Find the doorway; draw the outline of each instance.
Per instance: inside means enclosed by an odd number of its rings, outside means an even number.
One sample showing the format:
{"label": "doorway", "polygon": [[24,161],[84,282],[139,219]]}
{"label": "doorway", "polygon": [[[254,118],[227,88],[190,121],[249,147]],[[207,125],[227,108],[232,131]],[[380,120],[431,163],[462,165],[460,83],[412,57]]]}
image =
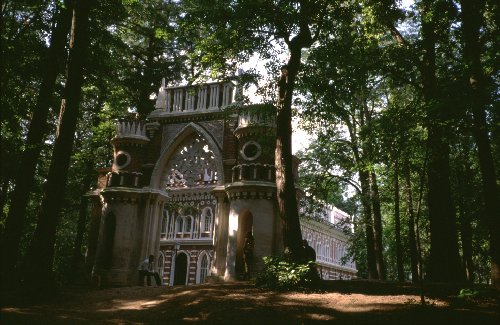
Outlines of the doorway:
{"label": "doorway", "polygon": [[184,285],[186,284],[187,274],[187,255],[184,253],[179,253],[176,258],[175,261],[174,281],[173,285]]}
{"label": "doorway", "polygon": [[253,232],[253,216],[250,211],[246,210],[248,211],[243,212],[239,217],[238,223],[237,244],[236,258],[235,269],[236,275],[241,278],[245,272],[245,269],[243,255],[243,249],[245,242],[245,236],[247,232]]}

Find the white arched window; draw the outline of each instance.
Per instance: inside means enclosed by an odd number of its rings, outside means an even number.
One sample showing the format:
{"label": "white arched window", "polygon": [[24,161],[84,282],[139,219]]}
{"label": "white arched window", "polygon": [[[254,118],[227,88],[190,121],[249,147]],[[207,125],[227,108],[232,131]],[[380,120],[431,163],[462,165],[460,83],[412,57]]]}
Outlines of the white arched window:
{"label": "white arched window", "polygon": [[191,233],[192,229],[193,218],[189,216],[185,217],[183,217],[184,219],[184,233],[189,234]]}
{"label": "white arched window", "polygon": [[188,238],[186,237],[192,238],[193,233],[193,218],[190,216],[178,216],[176,219],[175,227],[176,237],[179,238]]}
{"label": "white arched window", "polygon": [[201,284],[205,282],[207,275],[209,275],[210,265],[210,259],[207,253],[206,252],[202,252],[199,256],[198,260],[197,275],[197,283]]}
{"label": "white arched window", "polygon": [[184,229],[184,218],[180,216],[178,216],[176,220],[176,224],[175,229],[176,229],[176,233],[182,233]]}
{"label": "white arched window", "polygon": [[160,278],[163,278],[164,271],[165,259],[163,252],[160,252],[157,265],[158,267],[158,271]]}
{"label": "white arched window", "polygon": [[212,209],[209,207],[208,207],[203,210],[202,218],[203,226],[203,232],[210,232],[212,228],[212,222],[213,218]]}
{"label": "white arched window", "polygon": [[163,214],[161,228],[161,232],[160,237],[161,239],[165,239],[167,238],[168,230],[168,224],[169,218],[168,211],[164,209]]}

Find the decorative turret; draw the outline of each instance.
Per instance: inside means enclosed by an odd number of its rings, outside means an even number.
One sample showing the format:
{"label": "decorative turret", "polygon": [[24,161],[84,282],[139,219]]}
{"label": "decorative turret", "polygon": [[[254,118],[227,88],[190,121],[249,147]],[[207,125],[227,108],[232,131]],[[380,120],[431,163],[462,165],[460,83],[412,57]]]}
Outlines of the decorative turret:
{"label": "decorative turret", "polygon": [[269,105],[254,105],[245,107],[238,115],[238,125],[233,134],[237,137],[239,143],[238,150],[238,160],[236,165],[233,169],[232,182],[245,181],[254,181],[275,182],[274,152],[276,127],[273,107]]}
{"label": "decorative turret", "polygon": [[112,168],[112,172],[108,173],[107,178],[107,187],[140,187],[143,185],[141,180],[144,151],[145,146],[151,141],[146,135],[146,125],[140,121],[121,121],[117,123],[116,131],[116,135],[111,142],[114,148],[114,158]]}
{"label": "decorative turret", "polygon": [[239,108],[237,126],[233,133],[237,139],[237,156],[236,163],[232,170],[232,182],[224,187],[230,202],[229,204],[228,240],[225,279],[236,278],[243,269],[243,249],[244,239],[247,233],[251,232],[255,238],[254,263],[251,267],[257,270],[263,269],[262,257],[276,254],[282,248],[281,225],[276,214],[276,193],[274,155],[276,127],[274,106],[269,105],[252,105]]}

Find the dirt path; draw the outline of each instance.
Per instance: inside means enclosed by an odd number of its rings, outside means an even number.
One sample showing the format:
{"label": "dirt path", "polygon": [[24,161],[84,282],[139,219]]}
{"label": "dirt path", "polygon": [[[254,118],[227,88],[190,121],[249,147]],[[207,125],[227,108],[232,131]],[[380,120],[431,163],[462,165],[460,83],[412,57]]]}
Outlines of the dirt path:
{"label": "dirt path", "polygon": [[0,324],[77,324],[81,323],[104,324],[177,324],[192,323],[215,324],[304,324],[320,322],[338,324],[499,324],[498,307],[494,299],[483,299],[479,301],[464,300],[450,295],[446,292],[436,292],[428,299],[429,305],[424,308],[418,304],[420,299],[414,288],[390,285],[374,285],[369,282],[330,282],[324,292],[318,293],[276,292],[258,288],[248,283],[214,284],[184,287],[136,287],[95,290],[74,289],[65,291],[56,299],[42,303],[30,304],[13,304],[3,296]]}

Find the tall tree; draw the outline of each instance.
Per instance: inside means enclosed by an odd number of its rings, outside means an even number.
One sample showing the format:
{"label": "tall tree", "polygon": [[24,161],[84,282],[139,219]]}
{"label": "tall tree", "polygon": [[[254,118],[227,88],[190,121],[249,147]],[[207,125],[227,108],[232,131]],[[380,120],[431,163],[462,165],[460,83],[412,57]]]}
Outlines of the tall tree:
{"label": "tall tree", "polygon": [[408,236],[409,240],[410,260],[412,278],[412,282],[415,283],[420,279],[421,275],[419,271],[419,257],[421,253],[418,248],[418,227],[415,216],[414,203],[413,192],[412,187],[411,176],[411,172],[409,164],[409,159],[405,159],[405,167],[404,171],[405,175],[405,185],[407,203],[408,217]]}
{"label": "tall tree", "polygon": [[394,164],[394,182],[393,186],[394,196],[394,209],[395,231],[396,250],[397,270],[397,276],[399,282],[403,282],[405,278],[404,275],[403,252],[401,238],[401,227],[400,204],[400,197],[399,174],[399,160],[396,156]]}
{"label": "tall tree", "polygon": [[131,98],[131,108],[135,109],[141,118],[145,118],[154,108],[153,102],[150,97],[158,88],[163,77],[167,83],[174,80],[178,80],[181,72],[186,72],[184,68],[186,55],[182,55],[181,51],[187,51],[186,39],[190,37],[183,35],[185,31],[179,31],[179,24],[178,17],[180,4],[174,1],[148,0],[128,2],[125,7],[128,17],[119,23],[119,27],[115,33],[119,38],[126,56],[124,63],[126,71],[122,71],[120,80]]}
{"label": "tall tree", "polygon": [[[383,256],[382,224],[382,217],[378,184],[376,174],[373,165],[366,167],[368,168],[370,197],[372,206],[373,216],[373,229],[375,258],[376,268],[377,266],[378,279],[385,280],[386,276],[385,266]],[[362,110],[360,121],[361,121],[362,132],[373,134],[372,126],[373,122],[372,117],[374,111],[369,109],[367,100],[364,95],[365,90],[365,86],[361,85],[362,100],[361,106]],[[368,159],[368,163],[373,164],[375,152],[374,151],[374,142],[369,138],[362,140],[362,147]]]}
{"label": "tall tree", "polygon": [[428,278],[434,281],[455,282],[464,280],[458,250],[457,228],[454,209],[450,189],[449,149],[450,123],[450,113],[440,97],[436,66],[436,50],[438,43],[438,35],[439,19],[446,10],[443,2],[436,2],[424,0],[421,3],[421,29],[423,56],[421,67],[423,94],[427,110],[428,146],[429,153],[428,174],[428,198],[430,225],[431,245]]}
{"label": "tall tree", "polygon": [[470,136],[465,139],[462,139],[462,143],[460,145],[459,154],[460,158],[455,160],[455,164],[458,165],[455,169],[455,177],[457,181],[456,191],[459,220],[459,225],[462,255],[462,259],[465,271],[466,280],[472,284],[474,281],[475,275],[473,257],[473,249],[472,224],[474,217],[470,202],[474,201],[474,197],[472,193],[474,192],[473,175],[473,171],[471,167],[472,162],[469,153],[472,149]]}
{"label": "tall tree", "polygon": [[495,287],[500,290],[500,219],[499,215],[500,207],[500,199],[497,181],[496,167],[494,163],[488,131],[488,125],[486,121],[487,90],[487,82],[485,78],[481,61],[482,50],[480,38],[480,30],[483,25],[483,18],[482,14],[486,1],[482,0],[460,0],[462,24],[463,50],[463,58],[466,69],[464,78],[468,86],[467,103],[472,113],[473,121],[473,134],[477,145],[479,162],[482,178],[482,184],[486,209],[486,214],[485,218],[489,226],[490,236],[491,278]]}
{"label": "tall tree", "polygon": [[[384,272],[380,202],[377,198],[378,192],[376,176],[374,169],[374,159],[377,155],[373,141],[373,107],[379,107],[372,102],[374,89],[378,83],[376,75],[379,69],[377,60],[370,61],[364,60],[368,56],[379,56],[377,41],[367,34],[362,23],[354,18],[361,14],[354,8],[346,9],[339,18],[340,23],[330,21],[324,28],[331,28],[330,32],[333,37],[322,38],[319,45],[310,51],[301,85],[301,89],[307,97],[307,101],[302,101],[303,117],[311,123],[324,149],[331,148],[327,145],[328,141],[343,143],[347,147],[351,165],[340,167],[345,171],[357,171],[362,210],[362,223],[365,236],[368,278],[379,279]],[[347,173],[338,179],[344,181],[352,176]],[[336,130],[342,124],[343,131]],[[375,212],[378,218],[374,219]]]}
{"label": "tall tree", "polygon": [[[322,1],[302,0],[285,2],[269,0],[259,1],[243,0],[239,1],[217,1],[208,8],[198,2],[186,1],[187,17],[202,16],[207,18],[200,22],[204,25],[212,24],[209,28],[212,33],[198,45],[198,50],[207,49],[211,57],[215,53],[220,54],[222,58],[227,57],[228,53],[242,53],[257,52],[265,57],[269,57],[273,47],[277,44],[284,44],[288,54],[286,64],[281,67],[281,75],[278,82],[277,117],[277,132],[275,158],[276,168],[276,179],[279,214],[283,224],[283,235],[284,245],[290,252],[293,258],[300,258],[302,254],[301,242],[302,238],[300,228],[296,192],[293,179],[291,141],[292,128],[291,124],[293,95],[298,75],[301,70],[302,50],[308,48],[316,41],[320,34],[324,20],[334,18],[326,13],[334,6],[328,1]],[[224,43],[235,36],[239,37],[235,43]],[[229,61],[233,62],[237,59],[239,54],[235,54]],[[216,58],[212,67],[216,68],[220,58]],[[226,54],[222,53],[221,49],[226,49]]]}
{"label": "tall tree", "polygon": [[61,105],[58,127],[46,187],[35,233],[31,241],[26,258],[24,271],[25,275],[25,282],[31,289],[42,288],[51,288],[53,284],[52,269],[53,265],[56,230],[60,216],[62,204],[61,197],[63,197],[65,188],[77,121],[81,96],[81,89],[84,81],[83,74],[88,45],[88,33],[89,13],[93,1],[76,0],[73,13],[70,42],[70,50],[67,65],[67,75],[64,96]]}
{"label": "tall tree", "polygon": [[8,279],[7,274],[14,274],[14,269],[17,263],[20,251],[19,246],[24,227],[28,198],[34,181],[36,166],[45,137],[48,131],[47,124],[49,109],[52,100],[56,79],[61,70],[65,57],[65,49],[67,37],[71,23],[71,1],[67,0],[62,4],[58,4],[49,48],[46,55],[42,79],[27,136],[26,143],[16,175],[14,189],[4,232],[1,239],[2,258],[1,262],[2,279]]}
{"label": "tall tree", "polygon": [[[314,37],[310,28],[319,13],[315,4],[309,1],[299,1],[296,25],[299,30],[295,30],[296,35],[291,34],[295,31],[282,27],[278,20],[274,22],[277,28],[277,35],[281,36],[287,45],[289,53],[288,63],[281,70],[281,76],[278,84],[279,92],[276,123],[277,127],[275,159],[277,192],[279,214],[283,222],[283,229],[284,245],[297,260],[302,257],[301,242],[302,236],[300,228],[295,182],[293,174],[292,141],[292,108],[293,92],[295,88],[297,76],[301,68],[302,49],[310,47],[319,35],[320,27],[316,28]],[[279,6],[272,8],[279,12]]]}

